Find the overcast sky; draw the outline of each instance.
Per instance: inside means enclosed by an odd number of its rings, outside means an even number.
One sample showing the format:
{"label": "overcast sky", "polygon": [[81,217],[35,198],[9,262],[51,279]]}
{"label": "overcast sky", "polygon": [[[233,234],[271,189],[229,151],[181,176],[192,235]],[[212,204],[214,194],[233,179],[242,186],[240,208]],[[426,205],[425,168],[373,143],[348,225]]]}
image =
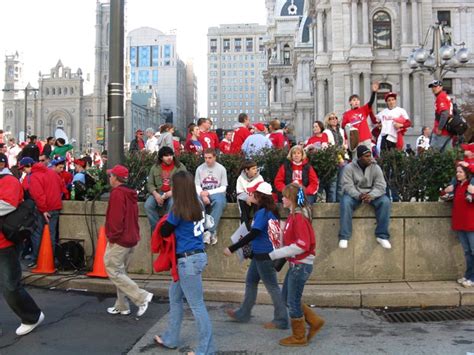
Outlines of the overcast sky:
{"label": "overcast sky", "polygon": [[[38,72],[47,73],[61,59],[63,64],[75,71],[81,67],[85,79],[90,72],[92,84],[94,69],[95,22],[96,0],[1,0],[0,5],[0,45],[2,68],[0,75],[0,87],[4,88],[4,55],[17,51],[21,54],[24,65],[24,74],[26,81],[30,81],[33,86],[37,87]],[[166,33],[175,29],[177,34],[177,50],[180,57],[184,60],[192,58],[195,64],[195,71],[198,79],[199,111],[202,115],[207,115],[207,28],[221,24],[238,23],[253,23],[266,24],[265,0],[167,0],[127,0],[126,5],[126,30],[131,30],[143,26],[153,27]],[[0,127],[3,126],[3,107],[0,111]]]}

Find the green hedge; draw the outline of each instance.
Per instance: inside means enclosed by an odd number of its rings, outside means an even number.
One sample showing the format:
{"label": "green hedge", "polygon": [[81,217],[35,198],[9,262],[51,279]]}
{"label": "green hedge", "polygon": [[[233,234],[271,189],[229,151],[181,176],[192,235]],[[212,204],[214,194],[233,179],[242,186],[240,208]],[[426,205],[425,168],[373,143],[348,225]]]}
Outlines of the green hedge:
{"label": "green hedge", "polygon": [[[455,172],[454,163],[456,159],[462,158],[462,153],[455,151],[440,153],[429,150],[419,156],[407,156],[402,152],[394,151],[386,152],[378,161],[384,172],[387,181],[390,186],[399,190],[401,201],[410,201],[414,198],[418,201],[437,201],[439,196],[439,190],[448,184]],[[141,153],[127,153],[124,165],[128,167],[130,172],[129,185],[135,188],[139,193],[139,199],[144,200],[146,193],[146,178],[151,167],[157,160],[157,153],[139,152]],[[342,152],[338,148],[332,146],[309,154],[308,158],[318,175],[322,186],[329,184],[337,174],[339,158]],[[288,151],[283,149],[267,149],[260,155],[252,157],[257,163],[264,179],[272,184],[279,168],[286,158]],[[227,169],[228,181],[227,197],[230,202],[235,202],[236,198],[235,188],[241,163],[245,157],[238,155],[218,155],[218,161]],[[204,162],[203,157],[188,153],[182,153],[178,159],[186,166],[188,171],[194,173],[197,167]],[[101,182],[97,189],[103,191],[107,185],[106,176],[102,171],[97,174]]]}

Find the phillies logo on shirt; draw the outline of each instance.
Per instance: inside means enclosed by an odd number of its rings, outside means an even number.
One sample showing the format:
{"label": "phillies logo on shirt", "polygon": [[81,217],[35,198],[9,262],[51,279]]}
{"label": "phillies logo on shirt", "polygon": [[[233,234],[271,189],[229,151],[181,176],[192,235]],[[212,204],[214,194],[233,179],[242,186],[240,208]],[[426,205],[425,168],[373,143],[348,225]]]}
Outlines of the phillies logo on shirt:
{"label": "phillies logo on shirt", "polygon": [[363,114],[359,113],[358,114],[354,114],[351,118],[351,122],[354,126],[355,125],[363,121],[363,118],[364,120]]}
{"label": "phillies logo on shirt", "polygon": [[216,188],[219,187],[219,181],[210,173],[209,175],[202,180],[202,189],[205,190],[211,190]]}
{"label": "phillies logo on shirt", "polygon": [[293,182],[295,182],[299,184],[302,180],[302,170],[293,170],[292,178]]}
{"label": "phillies logo on shirt", "polygon": [[207,146],[206,148],[210,148],[212,147],[212,143],[211,145],[212,142],[211,139],[207,136],[205,136],[204,139],[203,139]]}

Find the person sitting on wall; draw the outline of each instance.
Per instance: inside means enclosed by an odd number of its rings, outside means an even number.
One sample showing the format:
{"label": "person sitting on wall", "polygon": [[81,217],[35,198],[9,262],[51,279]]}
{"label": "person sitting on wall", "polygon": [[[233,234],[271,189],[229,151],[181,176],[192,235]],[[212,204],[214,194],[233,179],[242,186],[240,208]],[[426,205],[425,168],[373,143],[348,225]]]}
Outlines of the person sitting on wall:
{"label": "person sitting on wall", "polygon": [[343,195],[340,204],[340,217],[339,248],[344,249],[348,247],[348,241],[351,237],[352,233],[352,221],[353,211],[363,203],[371,204],[375,209],[377,224],[375,231],[376,240],[383,248],[390,249],[391,245],[389,241],[390,236],[389,231],[389,227],[391,208],[391,204],[390,200],[386,195],[386,184],[382,170],[372,157],[371,149],[364,145],[357,146],[357,160],[354,160],[344,168],[342,179],[342,187]]}
{"label": "person sitting on wall", "polygon": [[146,188],[147,188],[149,194],[144,205],[144,206],[150,225],[152,233],[160,217],[169,211],[172,205],[172,176],[179,171],[186,171],[186,167],[175,158],[173,150],[169,147],[165,146],[158,151],[158,161],[151,167],[147,180]]}

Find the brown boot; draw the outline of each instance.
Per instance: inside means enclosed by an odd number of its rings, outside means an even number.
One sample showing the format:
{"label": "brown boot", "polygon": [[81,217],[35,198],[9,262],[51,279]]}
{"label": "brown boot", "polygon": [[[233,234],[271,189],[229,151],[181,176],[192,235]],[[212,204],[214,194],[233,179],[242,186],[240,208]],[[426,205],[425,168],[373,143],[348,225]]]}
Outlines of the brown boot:
{"label": "brown boot", "polygon": [[279,340],[279,344],[283,346],[294,346],[292,347],[301,346],[305,346],[308,344],[307,339],[305,334],[305,330],[306,326],[304,317],[299,318],[292,318],[291,321],[292,332],[293,334],[289,337]]}
{"label": "brown boot", "polygon": [[316,314],[310,307],[305,304],[302,304],[303,311],[304,313],[304,317],[306,321],[310,326],[310,328],[308,332],[307,339],[309,341],[316,335],[323,326],[325,323],[324,319],[323,319]]}

